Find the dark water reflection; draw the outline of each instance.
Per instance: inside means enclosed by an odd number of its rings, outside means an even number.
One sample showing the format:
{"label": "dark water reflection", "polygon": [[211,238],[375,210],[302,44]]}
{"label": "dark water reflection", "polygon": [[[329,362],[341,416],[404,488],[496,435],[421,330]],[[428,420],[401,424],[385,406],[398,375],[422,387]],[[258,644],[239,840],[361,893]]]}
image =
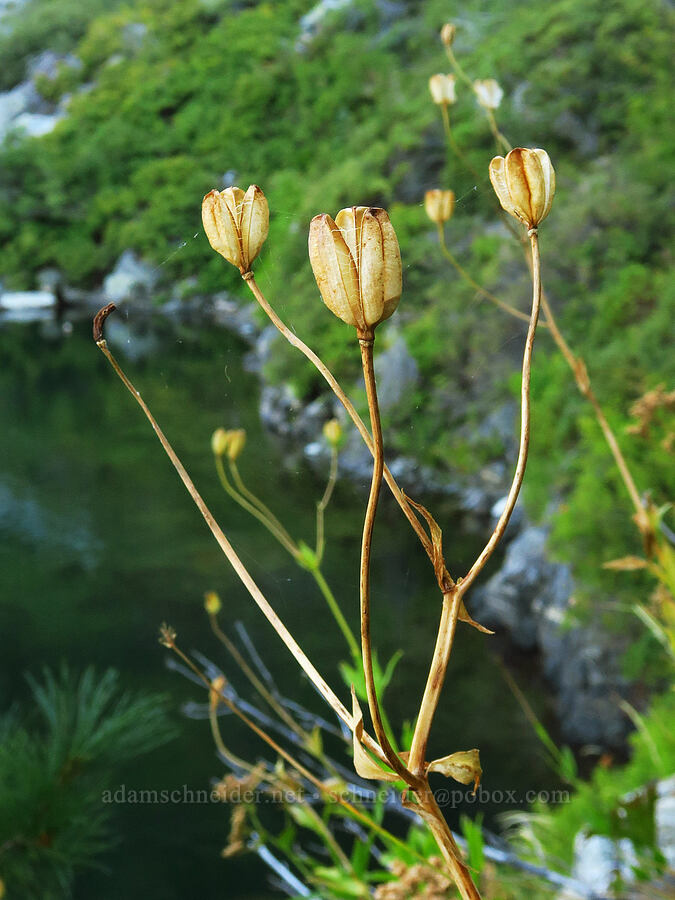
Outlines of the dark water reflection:
{"label": "dark water reflection", "polygon": [[[90,663],[120,668],[125,685],[171,692],[182,737],[126,771],[122,780],[131,789],[204,788],[220,770],[206,723],[181,718],[180,704],[200,695],[186,680],[167,672],[155,634],[164,619],[176,627],[183,644],[224,662],[202,613],[202,592],[215,587],[223,596],[230,617],[244,621],[283,691],[322,711],[313,691],[229,569],[140,412],[93,345],[88,321],[75,322],[69,334],[53,323],[0,324],[0,633],[4,636],[0,697],[25,697],[24,672],[65,659],[78,668]],[[109,339],[257,581],[316,664],[343,696],[336,665],[346,652],[312,583],[247,515],[227,501],[217,484],[209,448],[209,436],[216,426],[245,427],[250,438],[240,467],[245,477],[297,537],[313,542],[314,503],[323,490],[323,479],[298,458],[290,463],[283,448],[261,428],[257,414],[258,380],[243,365],[246,347],[230,333],[206,324],[178,324],[159,317],[129,323],[122,316],[108,332]],[[221,862],[218,855],[227,837],[229,815],[223,807],[180,804],[118,807],[121,844],[105,859],[109,871],[85,876],[78,885],[78,898],[270,897],[266,873],[254,856]],[[430,749],[435,756],[474,746],[481,747],[486,789],[518,791],[554,788],[537,743],[502,680],[490,641],[463,627],[458,640]],[[385,501],[379,514],[374,553],[374,630],[382,657],[402,646],[405,652],[387,707],[394,723],[410,717],[422,690],[439,609],[429,570],[412,535],[392,503]],[[328,513],[326,574],[354,626],[357,619],[357,561],[365,486],[340,482]],[[454,562],[467,567],[480,542],[451,510],[435,504]],[[256,757],[263,747],[231,723],[227,741],[242,756]],[[546,698],[531,680],[529,697],[537,709],[546,716]],[[489,819],[507,806],[482,806]]]}

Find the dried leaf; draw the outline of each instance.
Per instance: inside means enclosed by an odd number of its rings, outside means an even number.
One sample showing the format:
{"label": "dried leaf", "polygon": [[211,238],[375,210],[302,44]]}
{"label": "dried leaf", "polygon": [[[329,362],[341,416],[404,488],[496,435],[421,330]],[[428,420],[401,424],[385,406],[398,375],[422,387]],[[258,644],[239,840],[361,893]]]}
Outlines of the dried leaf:
{"label": "dried leaf", "polygon": [[354,765],[357,774],[363,778],[374,780],[397,781],[399,777],[393,772],[384,770],[369,756],[362,745],[361,740],[363,732],[363,715],[357,699],[353,684],[351,688],[352,699],[353,721],[352,725]]}
{"label": "dried leaf", "polygon": [[492,635],[495,632],[484,626],[483,626],[471,617],[466,608],[463,599],[460,602],[460,606],[458,616],[459,621],[463,622],[470,625],[483,633]]}
{"label": "dried leaf", "polygon": [[418,504],[409,497],[404,494],[406,501],[423,516],[428,525],[432,544],[432,561],[435,573],[439,586],[443,590],[448,589],[445,583],[447,572],[443,555],[442,540],[442,530],[431,514],[422,504]]}
{"label": "dried leaf", "polygon": [[482,775],[478,748],[467,751],[460,751],[433,761],[428,765],[427,773],[437,772],[451,778],[463,784],[474,784],[474,794]]}

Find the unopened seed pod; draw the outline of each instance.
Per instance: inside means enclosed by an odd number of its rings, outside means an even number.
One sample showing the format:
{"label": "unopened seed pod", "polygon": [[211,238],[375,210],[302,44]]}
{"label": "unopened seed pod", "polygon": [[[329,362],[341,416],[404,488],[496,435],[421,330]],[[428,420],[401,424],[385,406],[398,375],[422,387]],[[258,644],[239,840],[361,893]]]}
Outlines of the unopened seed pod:
{"label": "unopened seed pod", "polygon": [[456,103],[456,93],[455,89],[456,81],[456,77],[452,74],[443,74],[439,73],[432,76],[429,80],[429,89],[434,103],[438,105],[447,105]]}
{"label": "unopened seed pod", "polygon": [[209,591],[204,594],[204,606],[206,611],[211,615],[217,615],[221,609],[222,605],[219,595],[214,591]]}
{"label": "unopened seed pod", "polygon": [[211,445],[212,451],[215,456],[221,456],[226,453],[229,444],[230,434],[226,429],[220,427],[213,432],[211,439]]}
{"label": "unopened seed pod", "polygon": [[360,336],[372,336],[373,328],[393,314],[399,302],[402,286],[401,258],[397,238],[386,211],[380,208],[350,207],[340,211],[334,220],[327,214],[316,216],[310,224],[309,243],[309,254],[312,267],[323,301],[333,313],[347,323],[357,328]]}
{"label": "unopened seed pod", "polygon": [[445,23],[442,28],[440,34],[442,42],[446,47],[450,47],[454,41],[457,29],[455,25],[450,23]]}
{"label": "unopened seed pod", "polygon": [[432,189],[425,192],[425,209],[427,214],[431,221],[439,225],[443,224],[450,219],[454,211],[455,197],[454,192],[450,190]]}
{"label": "unopened seed pod", "polygon": [[338,419],[334,418],[324,423],[323,428],[323,435],[330,446],[337,447],[342,437],[342,428]]}
{"label": "unopened seed pod", "polygon": [[246,192],[237,187],[230,187],[220,192],[213,190],[204,197],[202,204],[202,219],[205,232],[213,249],[238,268],[242,274],[248,272],[253,261],[259,253],[267,237],[269,224],[269,213],[267,201],[259,186],[251,185]]}
{"label": "unopened seed pod", "polygon": [[473,87],[477,98],[480,105],[489,110],[496,110],[500,105],[504,92],[496,80],[492,79],[487,79],[483,80],[477,80],[473,82]]}
{"label": "unopened seed pod", "polygon": [[490,162],[489,174],[493,187],[504,210],[526,225],[529,229],[537,227],[549,213],[555,192],[555,172],[546,151],[539,149],[515,148],[508,153],[506,157],[496,157]]}
{"label": "unopened seed pod", "polygon": [[229,440],[227,450],[228,459],[234,462],[239,457],[246,443],[246,431],[243,429],[236,429],[229,432]]}

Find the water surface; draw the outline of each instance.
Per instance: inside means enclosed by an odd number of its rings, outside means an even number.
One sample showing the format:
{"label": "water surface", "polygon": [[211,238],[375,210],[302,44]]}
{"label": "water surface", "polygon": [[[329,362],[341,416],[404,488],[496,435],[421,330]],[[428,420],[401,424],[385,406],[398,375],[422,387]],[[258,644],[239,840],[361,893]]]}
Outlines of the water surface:
{"label": "water surface", "polygon": [[[91,663],[119,668],[125,686],[170,692],[182,733],[173,743],[128,768],[122,781],[131,789],[203,788],[224,772],[214,753],[207,723],[187,719],[179,712],[186,699],[201,699],[198,689],[165,667],[165,653],[155,639],[162,620],[173,624],[183,645],[226,664],[202,611],[202,592],[216,588],[224,599],[227,618],[244,622],[282,690],[324,713],[316,695],[228,566],[141,413],[92,342],[88,318],[62,326],[54,322],[0,323],[0,633],[4,636],[0,697],[26,697],[23,673],[66,660],[77,669]],[[209,447],[210,434],[218,426],[246,428],[249,438],[240,466],[243,475],[297,538],[313,543],[314,505],[323,492],[325,474],[314,470],[262,429],[258,415],[259,382],[245,366],[246,345],[227,331],[204,321],[188,323],[137,314],[109,322],[108,339],[256,580],[314,662],[346,701],[347,693],[336,671],[346,649],[311,581],[245,512],[232,505],[217,483]],[[229,811],[221,806],[186,804],[117,807],[121,844],[105,857],[106,870],[81,877],[76,897],[116,898],[273,898],[266,872],[254,855],[225,861],[218,858],[229,828]],[[500,676],[494,642],[461,627],[429,752],[438,756],[475,746],[481,749],[486,789],[524,791],[555,788],[536,740]],[[386,497],[378,514],[373,560],[373,632],[382,658],[401,648],[406,652],[386,703],[391,720],[399,723],[412,716],[423,686],[440,605],[427,561],[395,505]],[[358,551],[367,486],[340,481],[327,516],[326,574],[354,627],[357,623]],[[456,511],[434,503],[456,570],[468,568],[485,535],[469,533]],[[265,751],[256,738],[228,723],[228,741],[238,753],[253,759]],[[536,678],[528,686],[530,700],[545,717],[549,706]],[[492,803],[480,807],[489,820],[509,806]]]}

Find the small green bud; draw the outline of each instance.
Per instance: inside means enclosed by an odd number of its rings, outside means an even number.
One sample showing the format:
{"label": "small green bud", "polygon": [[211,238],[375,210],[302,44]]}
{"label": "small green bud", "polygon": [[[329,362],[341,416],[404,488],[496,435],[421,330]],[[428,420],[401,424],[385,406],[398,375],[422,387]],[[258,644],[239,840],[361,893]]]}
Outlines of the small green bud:
{"label": "small green bud", "polygon": [[334,418],[323,424],[323,436],[331,447],[337,448],[341,441],[343,433],[342,428],[338,419]]}
{"label": "small green bud", "polygon": [[227,452],[231,434],[232,433],[221,427],[214,431],[211,440],[211,445],[212,451],[215,456],[221,456]]}
{"label": "small green bud", "polygon": [[213,591],[207,591],[204,595],[204,605],[205,609],[209,615],[216,615],[220,612],[222,605],[221,600],[217,592]]}
{"label": "small green bud", "polygon": [[243,429],[237,429],[229,432],[229,443],[226,451],[229,459],[233,462],[239,457],[246,443],[246,431]]}

